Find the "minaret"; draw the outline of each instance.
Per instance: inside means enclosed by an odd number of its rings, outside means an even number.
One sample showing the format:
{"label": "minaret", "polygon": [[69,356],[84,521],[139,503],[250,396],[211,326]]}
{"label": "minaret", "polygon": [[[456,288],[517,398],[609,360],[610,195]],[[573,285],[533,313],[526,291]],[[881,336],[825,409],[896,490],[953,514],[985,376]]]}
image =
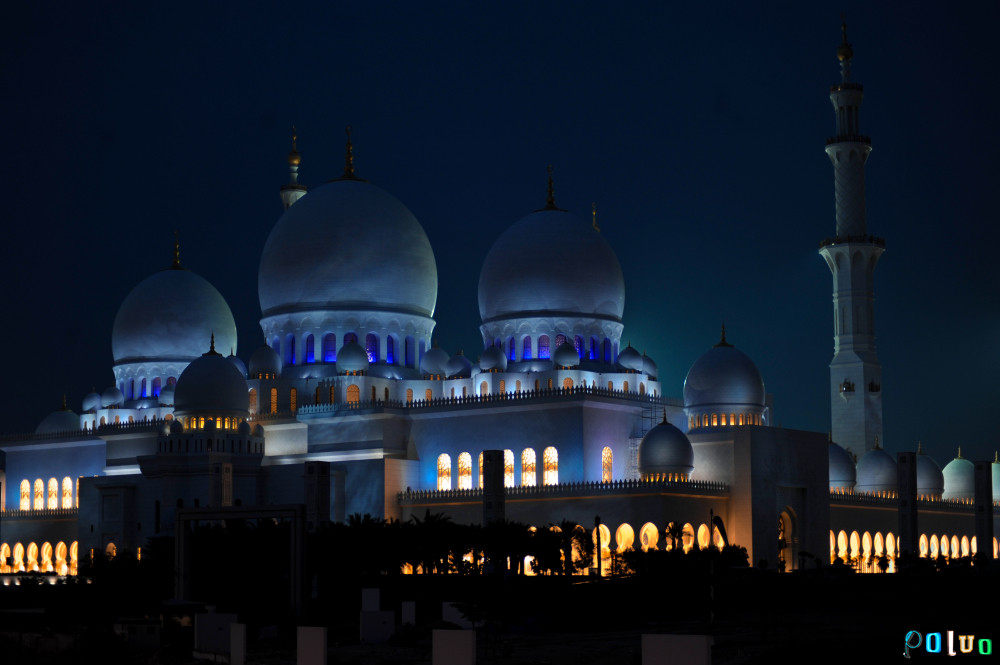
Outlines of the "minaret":
{"label": "minaret", "polygon": [[287,209],[307,193],[307,187],[298,183],[298,170],[301,159],[301,155],[297,150],[297,135],[294,125],[292,128],[292,150],[288,153],[289,175],[289,182],[281,187],[280,194],[285,209]]}
{"label": "minaret", "polygon": [[835,178],[836,236],[822,241],[819,251],[828,264],[833,278],[834,333],[834,356],[830,364],[832,436],[834,441],[859,456],[876,445],[882,434],[881,368],[875,349],[873,276],[876,264],[885,247],[883,239],[867,234],[865,205],[865,164],[871,149],[870,139],[859,131],[859,113],[864,87],[849,80],[853,51],[847,40],[845,23],[842,27],[842,42],[837,51],[841,72],[841,82],[831,87],[830,98],[836,114],[837,135],[827,140],[826,151],[833,165]]}

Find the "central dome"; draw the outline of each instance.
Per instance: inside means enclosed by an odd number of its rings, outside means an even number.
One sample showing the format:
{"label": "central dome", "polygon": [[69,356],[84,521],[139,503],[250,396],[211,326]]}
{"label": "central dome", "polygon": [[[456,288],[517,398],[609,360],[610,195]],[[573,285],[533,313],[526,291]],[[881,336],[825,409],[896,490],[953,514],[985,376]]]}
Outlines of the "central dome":
{"label": "central dome", "polygon": [[371,310],[433,317],[437,293],[437,274],[434,254],[425,232],[413,214],[397,199],[383,190],[362,180],[343,179],[333,181],[311,190],[287,210],[270,233],[261,258],[258,283],[260,304],[263,316],[310,310]]}
{"label": "central dome", "polygon": [[621,322],[624,306],[624,280],[618,259],[607,241],[592,225],[563,210],[553,208],[540,210],[526,216],[507,229],[494,244],[485,260],[481,271],[478,294],[480,314],[484,323],[495,319],[561,315],[597,317]]}

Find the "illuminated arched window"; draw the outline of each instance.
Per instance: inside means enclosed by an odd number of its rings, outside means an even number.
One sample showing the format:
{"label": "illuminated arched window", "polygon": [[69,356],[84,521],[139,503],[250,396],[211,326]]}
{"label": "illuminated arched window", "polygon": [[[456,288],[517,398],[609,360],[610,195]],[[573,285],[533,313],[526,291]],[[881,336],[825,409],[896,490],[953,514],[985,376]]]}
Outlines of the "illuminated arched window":
{"label": "illuminated arched window", "polygon": [[352,384],[347,387],[346,394],[346,402],[350,404],[356,404],[360,402],[360,390],[359,386],[355,384]]}
{"label": "illuminated arched window", "polygon": [[541,335],[538,339],[537,357],[540,359],[546,359],[550,358],[549,337],[546,335]]}
{"label": "illuminated arched window", "polygon": [[563,389],[568,390],[572,389],[574,385],[572,378],[566,377],[563,381]]}
{"label": "illuminated arched window", "polygon": [[613,477],[613,452],[611,448],[606,445],[602,450],[601,456],[602,472],[602,482],[608,483],[612,481]]}
{"label": "illuminated arched window", "polygon": [[653,524],[648,522],[640,529],[639,538],[640,544],[642,551],[652,550],[656,550],[659,536],[658,528]]}
{"label": "illuminated arched window", "polygon": [[425,392],[425,400],[429,402],[433,400],[433,395],[432,390],[428,388]]}
{"label": "illuminated arched window", "polygon": [[297,411],[297,388],[290,388],[290,408],[293,413]]}
{"label": "illuminated arched window", "polygon": [[850,552],[850,559],[857,559],[860,555],[860,536],[857,531],[852,531],[849,538]]}
{"label": "illuminated arched window", "polygon": [[918,542],[919,554],[920,558],[927,558],[929,549],[929,545],[928,540],[926,534],[921,534]]}
{"label": "illuminated arched window", "polygon": [[581,360],[584,359],[585,353],[585,342],[581,336],[578,335],[573,338],[573,344],[578,356]]}
{"label": "illuminated arched window", "polygon": [[[957,535],[953,535],[951,539],[950,548],[952,558],[957,558],[963,555],[962,554],[960,548],[960,542]],[[887,552],[888,550],[888,535],[887,537]]]}
{"label": "illuminated arched window", "polygon": [[62,481],[62,485],[61,508],[73,508],[73,503],[72,495],[73,491],[73,482],[70,477],[64,477]]}
{"label": "illuminated arched window", "polygon": [[718,426],[719,422],[718,421],[718,414],[712,414],[712,426]]}
{"label": "illuminated arched window", "polygon": [[613,383],[612,381],[608,381],[607,388],[608,391],[612,391],[614,390]]}
{"label": "illuminated arched window", "polygon": [[45,485],[43,479],[36,479],[33,489],[34,493],[33,502],[33,510],[40,510],[44,508],[45,502]]}
{"label": "illuminated arched window", "polygon": [[549,378],[547,381],[547,387],[550,391],[551,390],[553,386],[553,382],[552,378]]}
{"label": "illuminated arched window", "polygon": [[45,541],[42,545],[40,552],[39,569],[40,572],[53,572],[53,549],[51,543]]}
{"label": "illuminated arched window", "polygon": [[276,388],[272,388],[270,391],[270,414],[276,414],[278,410],[278,402],[277,395],[278,397],[278,392]]}
{"label": "illuminated arched window", "polygon": [[472,489],[471,466],[471,455],[467,452],[462,452],[458,458],[458,489]]}
{"label": "illuminated arched window", "polygon": [[484,396],[489,394],[488,382],[483,381],[480,385],[480,395]]}
{"label": "illuminated arched window", "polygon": [[39,551],[36,543],[30,542],[28,545],[26,553],[26,572],[38,572],[38,555]]}
{"label": "illuminated arched window", "polygon": [[451,457],[447,454],[440,454],[437,459],[437,490],[451,490]]}
{"label": "illuminated arched window", "polygon": [[536,486],[536,454],[534,449],[527,448],[522,451],[521,458],[521,484],[525,486]]}
{"label": "illuminated arched window", "polygon": [[483,465],[483,461],[484,457],[483,452],[480,452],[478,458],[478,484],[479,488],[484,488]]}
{"label": "illuminated arched window", "polygon": [[505,387],[505,382],[504,378],[499,380],[499,385],[498,387],[499,393],[503,394],[506,392]]}
{"label": "illuminated arched window", "polygon": [[11,573],[11,567],[7,562],[11,555],[10,549],[7,543],[0,543],[0,573]]}
{"label": "illuminated arched window", "polygon": [[310,334],[306,336],[305,345],[305,359],[306,363],[311,363],[315,362],[315,343],[314,336]]}
{"label": "illuminated arched window", "polygon": [[24,546],[19,542],[14,545],[12,556],[12,565],[11,563],[12,572],[21,572],[25,571],[24,558],[25,553]]}
{"label": "illuminated arched window", "polygon": [[55,558],[55,572],[60,575],[67,575],[69,566],[67,562],[68,550],[66,544],[61,541],[56,544],[54,552]]}
{"label": "illuminated arched window", "polygon": [[249,407],[251,413],[256,413],[258,404],[257,403],[257,390],[253,387],[249,392]]}
{"label": "illuminated arched window", "polygon": [[504,487],[513,487],[515,484],[515,459],[513,451],[505,448],[504,453]]}
{"label": "illuminated arched window", "polygon": [[105,549],[105,554],[109,559],[113,559],[117,554],[117,548],[113,542],[109,542]]}
{"label": "illuminated arched window", "polygon": [[78,555],[78,541],[73,541],[69,547],[70,558],[68,575],[77,575]]}
{"label": "illuminated arched window", "polygon": [[516,358],[516,341],[514,337],[510,337],[508,341],[507,350],[507,357],[509,361],[514,361]]}
{"label": "illuminated arched window", "polygon": [[620,554],[626,552],[634,547],[635,537],[634,531],[628,523],[622,523],[615,532],[616,548],[616,552]]}
{"label": "illuminated arched window", "polygon": [[692,548],[695,541],[695,531],[693,527],[690,523],[685,523],[682,528],[682,533],[681,538],[684,551],[689,552]]}
{"label": "illuminated arched window", "polygon": [[520,380],[516,380],[515,387],[515,392],[520,393],[521,391],[521,382]]}
{"label": "illuminated arched window", "polygon": [[413,398],[414,394],[412,389],[408,388],[406,391],[406,400],[407,404],[409,404],[413,402]]}
{"label": "illuminated arched window", "polygon": [[336,335],[332,333],[328,333],[322,337],[322,356],[323,362],[335,362],[336,358]]}
{"label": "illuminated arched window", "polygon": [[158,397],[160,393],[161,387],[161,377],[155,377],[152,382],[151,396],[155,396]]}
{"label": "illuminated arched window", "polygon": [[30,510],[31,506],[31,487],[30,483],[27,479],[23,479],[20,485],[20,493],[19,510]]}
{"label": "illuminated arched window", "polygon": [[628,381],[624,381],[623,384],[623,392],[627,392],[626,393],[629,391],[629,385]]}
{"label": "illuminated arched window", "polygon": [[370,364],[371,363],[379,362],[379,339],[377,335],[373,333],[369,333],[366,335],[365,346]]}
{"label": "illuminated arched window", "polygon": [[558,454],[555,447],[549,446],[544,449],[543,454],[543,485],[553,485],[558,484]]}
{"label": "illuminated arched window", "polygon": [[932,534],[929,539],[929,556],[933,559],[937,559],[939,552],[939,543],[937,534]]}
{"label": "illuminated arched window", "polygon": [[703,550],[708,549],[711,543],[711,534],[707,524],[703,523],[698,527],[697,534],[697,541],[699,549]]}

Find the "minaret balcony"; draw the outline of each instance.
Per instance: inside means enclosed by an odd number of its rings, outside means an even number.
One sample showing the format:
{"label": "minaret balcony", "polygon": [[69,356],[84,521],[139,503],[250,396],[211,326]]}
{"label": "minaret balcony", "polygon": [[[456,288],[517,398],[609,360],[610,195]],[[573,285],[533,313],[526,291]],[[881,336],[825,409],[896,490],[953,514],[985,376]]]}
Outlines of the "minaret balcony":
{"label": "minaret balcony", "polygon": [[859,83],[853,82],[842,82],[831,85],[830,92],[832,93],[844,90],[863,90],[863,85]]}
{"label": "minaret balcony", "polygon": [[826,145],[832,145],[832,144],[849,142],[865,144],[869,146],[871,145],[871,140],[869,136],[857,134],[851,134],[849,135],[839,135],[826,139]]}
{"label": "minaret balcony", "polygon": [[824,239],[819,245],[820,249],[828,246],[851,243],[861,243],[873,245],[883,249],[885,248],[885,242],[883,238],[878,237],[871,235],[852,235],[850,236],[838,236]]}

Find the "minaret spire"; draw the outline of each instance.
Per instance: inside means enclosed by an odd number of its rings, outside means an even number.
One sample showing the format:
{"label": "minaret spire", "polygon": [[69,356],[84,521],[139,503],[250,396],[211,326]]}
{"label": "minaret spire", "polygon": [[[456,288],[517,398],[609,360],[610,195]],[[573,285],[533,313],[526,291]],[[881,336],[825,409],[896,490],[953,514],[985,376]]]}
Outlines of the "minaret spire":
{"label": "minaret spire", "polygon": [[357,179],[354,163],[354,158],[351,131],[351,125],[346,125],[345,166],[342,179]]}
{"label": "minaret spire", "polygon": [[547,197],[545,209],[550,210],[556,210],[557,208],[555,204],[554,195],[553,168],[551,164],[547,166]]}
{"label": "minaret spire", "polygon": [[175,228],[174,233],[175,238],[174,247],[174,252],[173,256],[172,269],[181,269],[180,255],[179,232]]}
{"label": "minaret spire", "polygon": [[287,160],[289,167],[289,182],[281,187],[280,193],[285,210],[287,209],[299,199],[306,194],[308,188],[298,183],[298,171],[301,160],[301,155],[297,149],[297,130],[293,123],[291,139],[292,146],[291,150],[288,154]]}
{"label": "minaret spire", "polygon": [[864,86],[850,80],[853,46],[847,41],[846,22],[841,25],[841,42],[836,52],[841,72],[841,81],[831,86],[829,98],[835,110],[836,134],[827,140],[825,150],[833,166],[835,191],[835,235],[820,243],[820,253],[826,261],[833,278],[834,334],[834,355],[830,364],[831,414],[834,440],[857,456],[872,448],[882,435],[881,368],[875,348],[873,273],[878,260],[885,248],[884,240],[868,234],[866,214],[865,165],[871,151],[871,139],[861,133],[859,120]]}
{"label": "minaret spire", "polygon": [[600,232],[600,228],[597,221],[597,206],[596,202],[592,202],[592,227],[595,231]]}

